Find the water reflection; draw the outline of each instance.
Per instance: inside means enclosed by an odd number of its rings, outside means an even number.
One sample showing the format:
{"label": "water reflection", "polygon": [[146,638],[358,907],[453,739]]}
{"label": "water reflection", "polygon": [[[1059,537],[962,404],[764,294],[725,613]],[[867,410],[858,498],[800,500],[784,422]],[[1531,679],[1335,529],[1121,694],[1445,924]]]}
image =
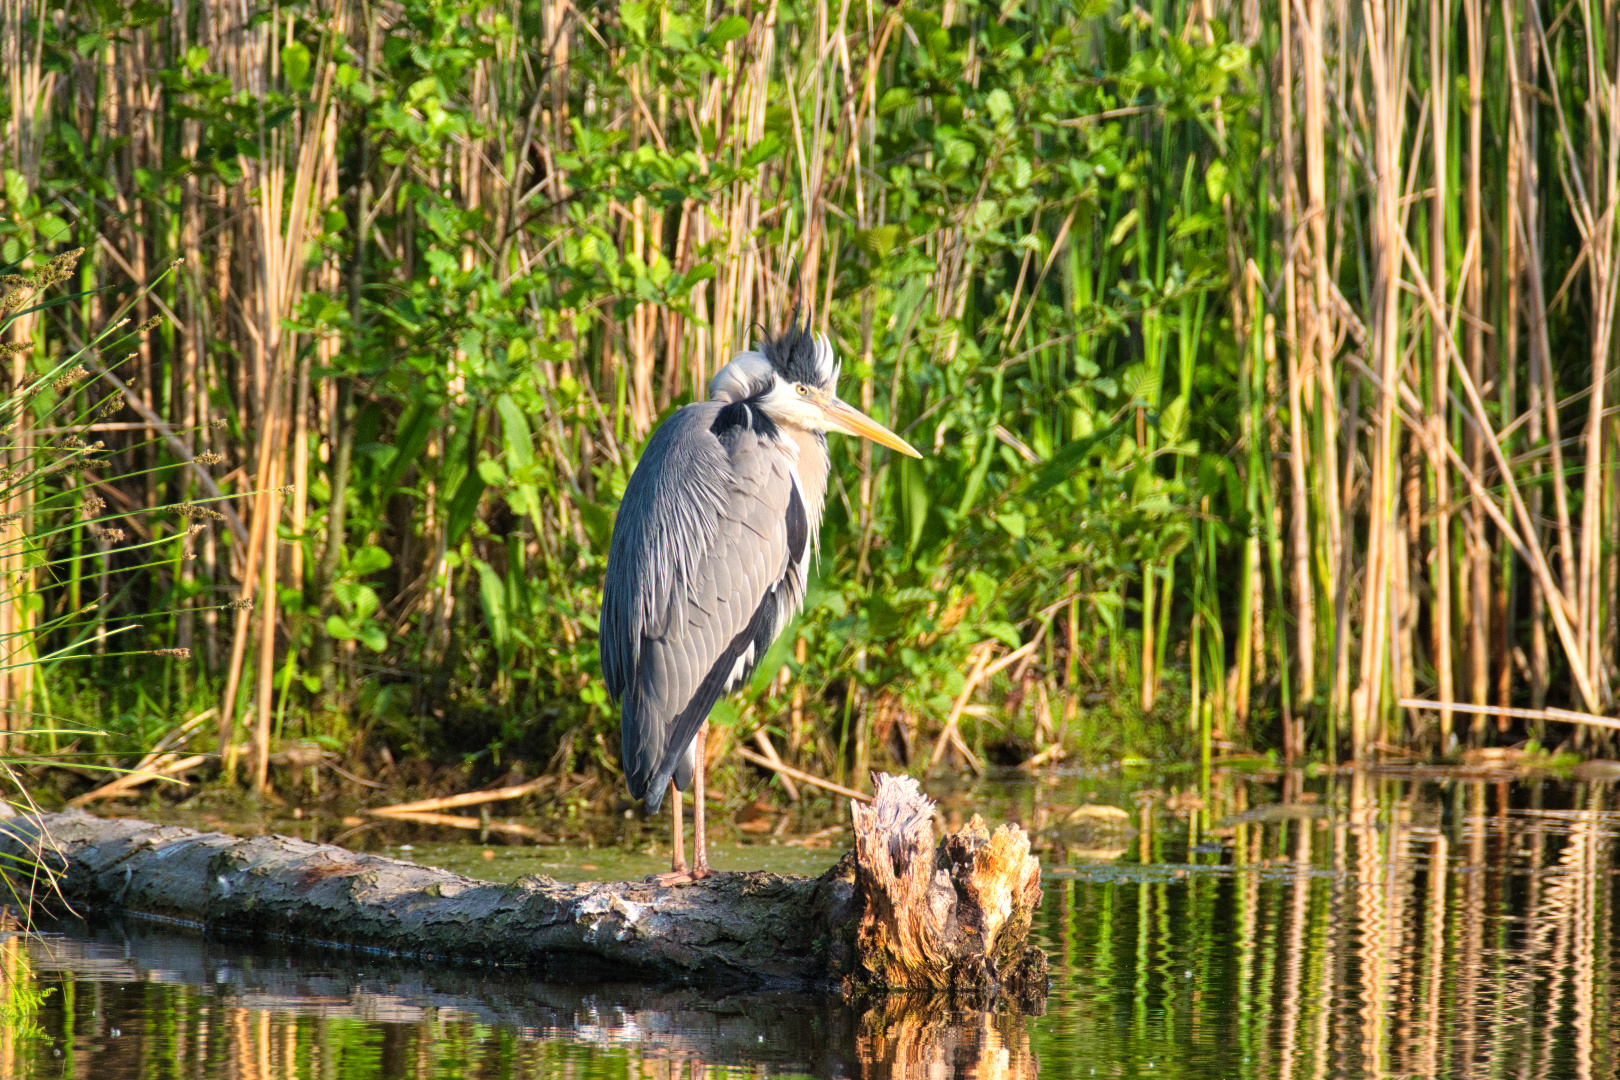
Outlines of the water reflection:
{"label": "water reflection", "polygon": [[629,985],[565,986],[531,982],[514,973],[415,968],[367,957],[253,951],[154,924],[127,922],[62,925],[35,940],[13,936],[0,945],[14,972],[53,992],[33,1009],[38,1033],[0,1045],[0,1076],[94,1076],[96,1080],[163,1075],[230,1080],[291,1080],[295,1077],[359,1077],[700,1076],[733,1071],[906,1078],[1035,1076],[1023,1016],[941,1008],[898,998],[863,1011],[822,996],[763,994],[714,999],[695,989],[653,989]]}
{"label": "water reflection", "polygon": [[1159,863],[1124,875],[1118,867],[1075,867],[1062,885],[1048,885],[1050,941],[1066,977],[1032,1043],[1047,1075],[1090,1075],[1086,1054],[1105,1053],[1129,1072],[1154,1062],[1178,1075],[1247,1075],[1283,1078],[1425,1076],[1609,1077],[1620,1071],[1620,1020],[1610,1005],[1616,987],[1615,840],[1620,824],[1613,793],[1601,786],[1472,782],[1441,784],[1364,773],[1324,788],[1320,802],[1245,808],[1242,790],[1217,791],[1203,826],[1224,842],[1225,856],[1202,856],[1185,843],[1182,865]]}
{"label": "water reflection", "polygon": [[429,968],[331,952],[271,952],[134,922],[67,928],[68,935],[0,941],[8,998],[0,1004],[0,1077],[334,1078],[679,1077],[804,1074],[829,1077],[1275,1077],[1284,1080],[1371,1076],[1613,1077],[1620,1073],[1615,891],[1620,799],[1604,785],[1367,774],[1326,779],[1221,777],[1204,792],[1114,793],[1118,811],[1081,811],[1079,787],[1028,784],[994,793],[1003,814],[1039,830],[1049,871],[1039,934],[1052,959],[1053,994],[1039,1017],[893,1000],[856,1007],[820,998],[762,994],[716,1000],[695,989],[543,985],[506,971]]}

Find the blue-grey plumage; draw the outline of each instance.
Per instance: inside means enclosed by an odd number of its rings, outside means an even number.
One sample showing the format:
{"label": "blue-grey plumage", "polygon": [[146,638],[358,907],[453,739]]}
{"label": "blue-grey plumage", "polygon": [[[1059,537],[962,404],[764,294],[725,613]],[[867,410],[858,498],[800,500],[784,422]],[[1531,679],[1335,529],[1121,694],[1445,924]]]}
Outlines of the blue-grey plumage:
{"label": "blue-grey plumage", "polygon": [[[626,489],[611,543],[599,643],[606,686],[621,704],[623,762],[631,793],[655,813],[672,775],[682,791],[690,782],[692,741],[716,700],[744,680],[802,601],[811,546],[807,538],[820,525],[821,505],[810,516],[795,475],[801,463],[771,444],[773,437],[741,426],[713,431],[725,403],[707,400],[684,407],[668,419],[651,438]],[[807,464],[825,477],[825,453],[817,448],[821,461]]]}
{"label": "blue-grey plumage", "polygon": [[823,511],[829,465],[824,432],[834,430],[861,435],[915,455],[909,444],[835,397],[838,368],[827,339],[795,326],[757,350],[739,354],[710,380],[708,400],[681,407],[652,435],[625,489],[610,545],[600,624],[600,652],[606,688],[621,705],[622,758],[630,791],[655,813],[671,780],[685,791],[695,770],[693,743],[715,702],[746,679],[802,603]]}

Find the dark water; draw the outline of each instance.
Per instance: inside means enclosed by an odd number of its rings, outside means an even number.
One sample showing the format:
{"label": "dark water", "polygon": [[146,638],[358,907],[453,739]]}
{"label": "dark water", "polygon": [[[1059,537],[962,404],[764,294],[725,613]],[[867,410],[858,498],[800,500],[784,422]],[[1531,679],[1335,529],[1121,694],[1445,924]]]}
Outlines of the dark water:
{"label": "dark water", "polygon": [[[1361,774],[1329,780],[1224,778],[1202,797],[1073,779],[984,791],[981,803],[1031,829],[1048,871],[1038,937],[1052,958],[1053,990],[1042,1015],[972,1012],[892,1000],[876,1009],[809,997],[761,995],[715,999],[693,989],[544,985],[511,971],[427,967],[337,952],[270,950],[133,921],[63,926],[56,933],[0,941],[6,992],[0,1011],[0,1077],[179,1078],[431,1078],[776,1076],[945,1077],[1611,1077],[1620,1073],[1615,856],[1620,794],[1600,784]],[[504,878],[549,861],[553,876],[611,876],[614,852],[525,852],[417,845],[411,855]],[[785,857],[808,869],[837,850],[730,848],[732,858],[758,865]],[[1088,793],[1130,815],[1084,807]]]}

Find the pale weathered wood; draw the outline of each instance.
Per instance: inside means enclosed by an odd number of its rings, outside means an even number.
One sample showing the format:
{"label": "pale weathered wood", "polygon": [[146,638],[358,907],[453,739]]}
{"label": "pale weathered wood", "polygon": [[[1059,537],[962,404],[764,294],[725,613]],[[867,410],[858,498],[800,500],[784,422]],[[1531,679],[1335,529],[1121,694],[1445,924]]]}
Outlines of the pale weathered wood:
{"label": "pale weathered wood", "polygon": [[1047,958],[1026,943],[1032,915],[1041,898],[1039,862],[1029,852],[1029,839],[1017,825],[1003,825],[992,834],[976,814],[965,828],[935,844],[932,822],[933,803],[920,794],[915,778],[878,775],[873,805],[854,807],[857,929],[855,979],[878,987],[965,991],[1045,989]]}
{"label": "pale weathered wood", "polygon": [[[552,977],[600,980],[616,973],[719,985],[825,990],[929,989],[1044,992],[1045,957],[1025,946],[1030,910],[1039,897],[1038,867],[1016,825],[989,835],[977,818],[964,831],[933,845],[931,806],[912,781],[878,776],[878,804],[869,812],[902,829],[889,836],[858,812],[858,849],[877,860],[870,871],[851,854],[820,878],[727,872],[697,883],[668,888],[645,882],[562,883],[539,876],[499,885],[404,861],[280,836],[245,838],[75,812],[19,816],[0,824],[0,862],[20,899],[46,907],[54,903],[181,921],[222,932],[378,950],[412,956],[527,965]],[[923,866],[928,886],[921,892],[893,885],[913,878]],[[930,904],[928,912],[895,912],[895,904]],[[901,848],[916,855],[912,868],[889,854]]]}

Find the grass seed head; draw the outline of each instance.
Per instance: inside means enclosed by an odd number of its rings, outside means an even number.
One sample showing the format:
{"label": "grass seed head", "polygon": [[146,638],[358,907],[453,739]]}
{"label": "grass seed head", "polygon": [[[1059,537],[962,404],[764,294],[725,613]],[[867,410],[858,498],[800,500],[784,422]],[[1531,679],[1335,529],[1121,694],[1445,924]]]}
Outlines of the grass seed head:
{"label": "grass seed head", "polygon": [[211,451],[207,451],[196,456],[195,460],[197,464],[206,465],[217,465],[223,463],[224,459],[223,455],[219,453]]}
{"label": "grass seed head", "polygon": [[240,599],[227,602],[224,607],[229,610],[244,611],[253,609],[254,601],[250,598],[246,599]]}
{"label": "grass seed head", "polygon": [[188,648],[154,649],[153,656],[173,657],[181,659],[188,659],[192,651]]}
{"label": "grass seed head", "polygon": [[80,247],[60,254],[54,257],[36,273],[35,279],[41,289],[70,278],[84,249]]}
{"label": "grass seed head", "polygon": [[81,364],[59,375],[52,383],[52,387],[59,392],[70,387],[82,379],[88,376],[88,370]]}
{"label": "grass seed head", "polygon": [[34,279],[24,276],[11,274],[9,275],[0,275],[0,314],[8,314],[21,308],[35,292]]}

